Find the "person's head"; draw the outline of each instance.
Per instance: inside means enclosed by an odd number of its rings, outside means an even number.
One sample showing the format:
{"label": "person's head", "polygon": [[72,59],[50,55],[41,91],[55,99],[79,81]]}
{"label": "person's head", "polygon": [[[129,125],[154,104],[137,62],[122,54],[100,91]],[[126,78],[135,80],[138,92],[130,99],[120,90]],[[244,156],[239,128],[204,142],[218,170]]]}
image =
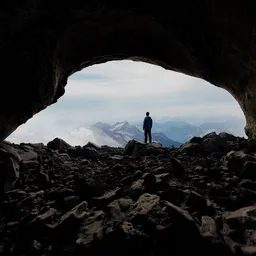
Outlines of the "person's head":
{"label": "person's head", "polygon": [[146,112],[146,116],[149,116],[150,113],[148,112]]}

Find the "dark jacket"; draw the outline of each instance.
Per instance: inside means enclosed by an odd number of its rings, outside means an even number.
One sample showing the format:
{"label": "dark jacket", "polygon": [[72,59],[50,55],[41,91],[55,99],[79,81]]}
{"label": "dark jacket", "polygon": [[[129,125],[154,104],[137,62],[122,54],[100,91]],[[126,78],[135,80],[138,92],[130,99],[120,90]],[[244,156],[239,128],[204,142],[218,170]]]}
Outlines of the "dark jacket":
{"label": "dark jacket", "polygon": [[152,128],[153,122],[151,117],[150,116],[146,116],[144,119],[143,126],[143,130],[150,131]]}

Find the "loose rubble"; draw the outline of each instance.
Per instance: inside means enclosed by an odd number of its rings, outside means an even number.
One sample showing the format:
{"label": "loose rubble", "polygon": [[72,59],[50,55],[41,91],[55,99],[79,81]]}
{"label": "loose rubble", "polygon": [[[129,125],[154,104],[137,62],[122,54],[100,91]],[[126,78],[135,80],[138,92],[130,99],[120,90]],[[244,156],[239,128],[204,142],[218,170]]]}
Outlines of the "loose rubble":
{"label": "loose rubble", "polygon": [[0,148],[1,207],[0,212],[0,255],[42,255],[46,256],[69,255],[143,255],[147,256],[182,255],[194,254],[199,255],[256,255],[256,249],[256,142],[224,133],[218,134],[212,133],[200,138],[193,138],[179,148],[164,148],[158,143],[146,144],[131,140],[124,149],[105,146],[99,147],[91,143],[84,146],[72,147],[62,140],[57,138],[46,146],[42,144],[23,144],[17,145],[2,141]]}

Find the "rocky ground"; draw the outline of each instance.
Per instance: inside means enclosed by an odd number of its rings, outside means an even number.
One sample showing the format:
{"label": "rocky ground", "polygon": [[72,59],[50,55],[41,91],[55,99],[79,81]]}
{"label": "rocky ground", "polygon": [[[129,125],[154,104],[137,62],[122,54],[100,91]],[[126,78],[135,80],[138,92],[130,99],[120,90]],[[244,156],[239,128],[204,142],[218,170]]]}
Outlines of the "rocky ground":
{"label": "rocky ground", "polygon": [[90,143],[82,147],[71,147],[59,138],[47,144],[23,144],[17,145],[4,142],[0,144],[0,175],[2,192],[1,197],[0,224],[0,255],[43,255],[47,256],[58,255],[102,255],[143,256],[188,255],[192,254],[201,255],[256,255],[256,143],[253,139],[249,141],[224,133],[218,135],[211,133],[202,138],[193,138],[179,149],[173,148],[163,148],[157,142],[147,145],[131,140],[125,148],[98,147]]}

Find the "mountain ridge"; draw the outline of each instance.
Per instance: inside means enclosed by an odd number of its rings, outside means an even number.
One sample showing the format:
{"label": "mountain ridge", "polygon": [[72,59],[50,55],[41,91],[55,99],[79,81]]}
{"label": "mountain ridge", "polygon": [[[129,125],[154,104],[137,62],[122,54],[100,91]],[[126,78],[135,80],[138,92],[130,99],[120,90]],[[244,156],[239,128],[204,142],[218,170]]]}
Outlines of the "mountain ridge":
{"label": "mountain ridge", "polygon": [[[106,123],[98,122],[94,124],[87,127],[80,127],[72,131],[69,135],[79,135],[81,140],[85,138],[84,134],[88,134],[86,142],[90,141],[98,145],[106,145],[111,146],[124,147],[128,141],[134,139],[140,141],[144,141],[144,134],[142,130],[135,126],[130,124],[129,125],[129,121],[117,122],[112,125]],[[169,147],[173,146],[176,147],[180,147],[181,143],[172,139],[162,132],[152,132],[152,139],[157,141],[161,143],[165,147]]]}

